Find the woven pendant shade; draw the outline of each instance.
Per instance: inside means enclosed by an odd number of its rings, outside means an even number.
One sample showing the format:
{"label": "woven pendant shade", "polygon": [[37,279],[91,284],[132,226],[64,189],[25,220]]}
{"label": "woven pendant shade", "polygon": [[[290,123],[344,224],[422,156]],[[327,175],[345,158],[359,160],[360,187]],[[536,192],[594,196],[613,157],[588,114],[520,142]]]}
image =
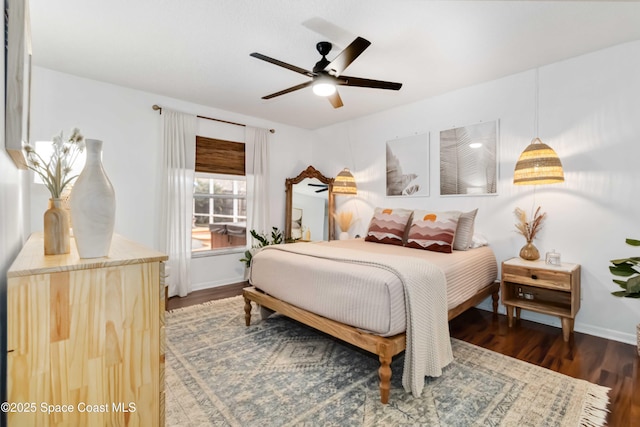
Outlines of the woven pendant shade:
{"label": "woven pendant shade", "polygon": [[357,194],[357,188],[356,184],[355,179],[351,173],[348,168],[344,168],[337,176],[334,181],[333,186],[333,194],[353,195]]}
{"label": "woven pendant shade", "polygon": [[539,138],[535,138],[526,148],[520,156],[516,164],[513,183],[519,185],[550,184],[564,182],[564,177],[563,170],[561,162],[555,151],[550,147],[542,142]]}

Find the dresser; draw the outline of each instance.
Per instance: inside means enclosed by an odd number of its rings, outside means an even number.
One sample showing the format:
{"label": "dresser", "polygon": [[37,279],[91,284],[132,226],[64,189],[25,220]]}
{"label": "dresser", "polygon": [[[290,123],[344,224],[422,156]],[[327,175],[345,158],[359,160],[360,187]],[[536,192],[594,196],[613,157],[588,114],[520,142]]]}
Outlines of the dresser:
{"label": "dresser", "polygon": [[80,259],[72,237],[70,254],[44,256],[42,233],[33,233],[7,273],[7,406],[7,419],[9,427],[32,426],[164,426],[164,262],[168,256],[117,235],[113,239],[108,258]]}

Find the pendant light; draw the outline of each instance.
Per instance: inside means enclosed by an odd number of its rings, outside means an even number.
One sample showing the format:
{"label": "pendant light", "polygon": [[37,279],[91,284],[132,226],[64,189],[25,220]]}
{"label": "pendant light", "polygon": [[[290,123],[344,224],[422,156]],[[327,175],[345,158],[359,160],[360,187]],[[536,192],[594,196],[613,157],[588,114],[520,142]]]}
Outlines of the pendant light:
{"label": "pendant light", "polygon": [[539,80],[538,69],[536,69],[535,76],[535,114],[534,123],[536,136],[520,155],[515,167],[513,183],[519,185],[553,184],[563,182],[564,178],[563,170],[561,162],[555,151],[549,146],[541,141],[538,136],[538,114]]}
{"label": "pendant light", "polygon": [[336,194],[349,195],[353,195],[357,194],[357,188],[356,184],[355,179],[348,168],[344,168],[336,177],[333,184],[333,193]]}

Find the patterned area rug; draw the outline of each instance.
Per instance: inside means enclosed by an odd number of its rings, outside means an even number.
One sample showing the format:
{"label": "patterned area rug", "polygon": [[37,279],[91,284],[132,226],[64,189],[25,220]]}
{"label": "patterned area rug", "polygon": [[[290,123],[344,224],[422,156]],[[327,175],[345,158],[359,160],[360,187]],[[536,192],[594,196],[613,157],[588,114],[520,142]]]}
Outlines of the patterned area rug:
{"label": "patterned area rug", "polygon": [[401,425],[424,426],[604,426],[608,401],[607,388],[576,379],[457,340],[452,340],[455,360],[439,378],[428,379],[420,399],[405,392],[401,384],[403,361],[401,355],[394,359],[390,404],[382,405],[379,400],[377,370],[379,365],[377,357],[331,338],[277,314],[259,323],[259,312],[255,307],[250,328],[244,325],[243,298],[236,297],[167,313],[166,390],[166,426],[396,426]]}

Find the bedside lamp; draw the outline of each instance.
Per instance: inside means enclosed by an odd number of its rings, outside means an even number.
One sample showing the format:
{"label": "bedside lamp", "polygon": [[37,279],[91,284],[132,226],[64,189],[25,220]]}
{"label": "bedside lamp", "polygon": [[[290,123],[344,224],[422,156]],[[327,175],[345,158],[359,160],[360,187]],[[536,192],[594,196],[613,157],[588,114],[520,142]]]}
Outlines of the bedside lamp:
{"label": "bedside lamp", "polygon": [[355,179],[351,173],[348,168],[344,168],[336,177],[333,184],[333,194],[349,195],[353,195],[357,194],[357,188],[356,184]]}
{"label": "bedside lamp", "polygon": [[564,178],[563,170],[561,162],[555,151],[550,147],[542,142],[538,137],[539,107],[539,69],[535,70],[535,109],[534,126],[536,136],[520,155],[515,167],[513,183],[519,185],[553,184],[563,182]]}
{"label": "bedside lamp", "polygon": [[520,156],[515,167],[513,183],[517,185],[524,185],[547,184],[559,183],[564,181],[564,176],[561,161],[553,149],[536,137],[531,142],[525,149]]}

